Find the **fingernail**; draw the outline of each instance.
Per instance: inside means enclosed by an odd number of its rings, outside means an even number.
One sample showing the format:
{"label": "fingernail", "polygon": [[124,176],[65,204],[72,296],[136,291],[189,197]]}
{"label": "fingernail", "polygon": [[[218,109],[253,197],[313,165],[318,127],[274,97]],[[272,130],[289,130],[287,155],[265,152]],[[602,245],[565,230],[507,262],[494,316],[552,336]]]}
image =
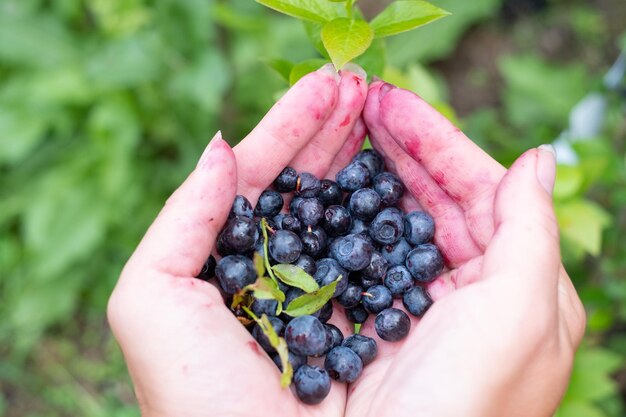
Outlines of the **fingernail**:
{"label": "fingernail", "polygon": [[339,74],[332,63],[329,63],[324,65],[320,68],[317,71],[321,73],[324,73],[328,75],[335,80],[336,83],[339,84],[341,78]]}
{"label": "fingernail", "polygon": [[536,173],[538,181],[548,194],[552,195],[554,187],[556,172],[556,152],[554,147],[550,144],[545,144],[538,147],[538,157],[536,169]]}
{"label": "fingernail", "polygon": [[346,71],[351,72],[359,76],[361,79],[366,80],[367,78],[367,74],[365,70],[360,66],[354,63],[346,63],[342,69],[342,71]]}
{"label": "fingernail", "polygon": [[382,85],[379,91],[379,101],[382,101],[384,97],[387,93],[393,89],[397,88],[397,87],[389,83],[386,83]]}
{"label": "fingernail", "polygon": [[198,167],[202,167],[206,166],[207,160],[208,160],[212,150],[215,148],[216,144],[221,143],[219,142],[224,142],[221,131],[218,130],[214,137],[211,139],[202,154],[197,165]]}

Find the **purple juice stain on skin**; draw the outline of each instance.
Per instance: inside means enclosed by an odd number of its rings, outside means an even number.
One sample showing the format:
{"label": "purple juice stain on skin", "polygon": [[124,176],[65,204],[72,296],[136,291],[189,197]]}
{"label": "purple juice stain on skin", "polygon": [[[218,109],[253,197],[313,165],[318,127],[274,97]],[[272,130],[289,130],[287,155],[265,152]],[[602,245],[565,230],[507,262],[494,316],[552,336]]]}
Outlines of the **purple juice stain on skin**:
{"label": "purple juice stain on skin", "polygon": [[258,343],[255,341],[248,341],[247,344],[256,355],[261,355],[261,354]]}
{"label": "purple juice stain on skin", "polygon": [[347,115],[344,120],[340,123],[340,127],[344,127],[348,125],[349,124],[351,120],[350,115]]}

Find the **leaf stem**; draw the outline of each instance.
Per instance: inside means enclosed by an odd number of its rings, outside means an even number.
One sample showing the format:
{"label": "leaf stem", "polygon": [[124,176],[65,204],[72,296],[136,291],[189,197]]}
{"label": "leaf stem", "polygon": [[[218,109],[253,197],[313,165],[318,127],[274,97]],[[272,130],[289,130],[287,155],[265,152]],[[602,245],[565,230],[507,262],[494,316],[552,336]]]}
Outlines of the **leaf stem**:
{"label": "leaf stem", "polygon": [[264,261],[266,269],[271,279],[278,285],[278,281],[272,270],[271,266],[269,262],[269,253],[268,236],[268,232],[269,226],[267,222],[265,217],[261,218],[262,231],[264,239]]}

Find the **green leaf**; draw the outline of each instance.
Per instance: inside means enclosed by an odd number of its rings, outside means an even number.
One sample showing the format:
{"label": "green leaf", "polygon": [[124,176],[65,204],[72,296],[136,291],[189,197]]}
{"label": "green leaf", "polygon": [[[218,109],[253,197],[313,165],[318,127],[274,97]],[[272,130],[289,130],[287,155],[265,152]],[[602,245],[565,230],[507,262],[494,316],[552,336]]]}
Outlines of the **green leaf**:
{"label": "green leaf", "polygon": [[386,64],[386,48],[384,39],[375,39],[365,53],[353,60],[353,62],[360,66],[365,70],[369,77],[375,76],[382,77]]}
{"label": "green leaf", "polygon": [[577,400],[575,401],[564,401],[554,417],[605,417],[608,416],[593,404],[586,402]]}
{"label": "green leaf", "polygon": [[257,252],[255,252],[253,258],[253,262],[255,269],[257,273],[257,277],[263,277],[265,274],[265,266],[263,257]]}
{"label": "green leaf", "polygon": [[603,229],[609,226],[611,222],[611,217],[602,207],[590,201],[581,199],[576,199],[569,201],[555,204],[555,210],[559,224],[562,236],[588,253],[593,256],[599,255],[602,243],[602,235]]}
{"label": "green leaf", "polygon": [[556,200],[569,198],[575,196],[580,190],[583,183],[583,174],[578,166],[557,165],[556,178],[553,195]]}
{"label": "green leaf", "polygon": [[274,59],[269,59],[263,60],[266,64],[280,75],[285,81],[290,82],[290,74],[294,66],[292,62],[282,59],[276,58]]}
{"label": "green leaf", "polygon": [[329,62],[322,59],[310,59],[297,64],[293,67],[289,76],[289,80],[290,86],[294,85],[297,81],[309,73],[315,71]]}
{"label": "green leaf", "polygon": [[415,0],[400,0],[392,3],[371,21],[371,26],[375,33],[375,37],[383,37],[393,35],[414,29],[418,27],[434,21],[450,14],[450,13],[425,1]]}
{"label": "green leaf", "polygon": [[267,7],[299,19],[323,23],[327,22],[335,18],[340,16],[341,8],[329,2],[316,0],[255,0],[259,3]]}
{"label": "green leaf", "polygon": [[624,361],[622,357],[618,354],[609,350],[600,348],[582,348],[577,352],[575,360],[569,387],[565,396],[565,400],[573,401],[577,400],[592,401],[598,401],[608,397],[617,393],[618,389],[616,382],[612,379],[611,374],[616,371],[623,365]]}
{"label": "green leaf", "polygon": [[359,334],[360,332],[360,328],[361,330],[362,324],[360,323],[355,323],[354,326],[354,332],[355,334]]}
{"label": "green leaf", "polygon": [[340,276],[338,279],[314,292],[302,295],[292,300],[284,311],[285,314],[295,317],[311,314],[319,310],[331,299],[334,294],[337,284],[342,277]]}
{"label": "green leaf", "polygon": [[277,284],[268,277],[260,276],[254,284],[250,284],[244,288],[244,291],[253,291],[254,297],[258,299],[264,299],[277,300],[282,303],[285,299],[284,293],[279,289]]}
{"label": "green leaf", "polygon": [[268,242],[269,242],[268,234],[268,230],[269,226],[266,219],[262,217],[261,222],[261,227],[264,240],[264,252],[265,256],[263,256],[264,261],[266,269],[273,281],[277,284],[277,279],[274,274],[269,262],[269,258],[267,255],[269,252]]}
{"label": "green leaf", "polygon": [[326,49],[327,50],[336,69],[340,70],[344,64],[363,54],[371,44],[374,38],[374,32],[366,21],[362,20],[353,20],[346,18],[337,18],[326,24],[323,28],[321,34],[321,38]]}
{"label": "green leaf", "polygon": [[326,59],[330,59],[328,53],[325,48],[321,38],[321,32],[324,26],[325,25],[315,22],[303,21],[303,23],[307,37],[311,43],[320,54]]}
{"label": "green leaf", "polygon": [[290,286],[299,288],[308,293],[314,292],[319,289],[319,286],[315,280],[301,268],[295,265],[283,264],[277,264],[272,267],[276,275],[281,281]]}

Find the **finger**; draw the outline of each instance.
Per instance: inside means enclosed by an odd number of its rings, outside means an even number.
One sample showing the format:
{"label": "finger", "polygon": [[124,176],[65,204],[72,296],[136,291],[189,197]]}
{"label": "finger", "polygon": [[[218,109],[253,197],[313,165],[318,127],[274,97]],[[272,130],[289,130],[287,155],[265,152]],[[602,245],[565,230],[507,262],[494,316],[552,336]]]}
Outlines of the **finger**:
{"label": "finger", "polygon": [[238,193],[246,196],[251,201],[255,201],[260,194],[318,132],[337,104],[339,77],[332,67],[324,66],[319,70],[305,76],[292,87],[279,102],[277,102],[251,133],[233,149],[237,159],[239,180]]}
{"label": "finger", "polygon": [[[227,218],[231,205],[236,193],[237,173],[235,158],[231,149],[218,132],[207,147],[196,168],[168,200],[128,263],[126,268],[154,269],[175,276],[193,277],[197,275],[209,255],[216,237]],[[133,276],[146,276],[143,272],[139,274],[127,274]]]}
{"label": "finger", "polygon": [[380,115],[383,125],[403,150],[420,163],[439,186],[466,212],[467,223],[481,249],[486,246],[493,233],[492,213],[494,192],[505,172],[504,168],[470,140],[452,123],[412,92],[396,88],[386,83],[379,92],[378,96],[371,98],[380,100]]}
{"label": "finger", "polygon": [[367,130],[362,118],[360,116],[356,121],[352,130],[346,139],[341,148],[337,153],[328,170],[325,177],[329,179],[335,180],[336,174],[350,163],[354,157],[361,149],[365,140]]}
{"label": "finger", "polygon": [[579,346],[584,336],[586,328],[586,313],[583,305],[569,276],[562,265],[560,269],[558,288],[558,301],[561,314],[561,318],[564,325],[567,330],[569,340],[574,351]]}
{"label": "finger", "polygon": [[482,271],[483,256],[474,258],[455,269],[445,272],[432,282],[427,285],[427,290],[434,302],[455,291],[460,288],[478,281],[480,278]]}
{"label": "finger", "polygon": [[463,211],[441,188],[426,171],[423,166],[408,155],[393,139],[382,123],[379,116],[379,109],[378,92],[383,83],[377,82],[371,85],[364,111],[364,118],[369,131],[372,144],[384,157],[388,169],[394,172],[401,178],[407,190],[428,213],[434,218],[436,226],[434,239],[450,266],[455,267],[479,255],[483,252],[474,242],[466,223]]}
{"label": "finger", "polygon": [[519,158],[509,170],[497,190],[494,212],[495,218],[495,234],[485,253],[483,265],[484,279],[505,280],[507,288],[514,292],[516,298],[524,297],[535,304],[542,300],[553,306],[557,296],[557,283],[561,264],[558,228],[552,204],[552,190],[556,169],[554,151],[540,148],[528,151]]}
{"label": "finger", "polygon": [[294,158],[289,165],[298,171],[311,173],[320,178],[324,177],[336,156],[351,133],[361,114],[367,94],[366,73],[355,66],[355,72],[342,71],[339,85],[338,100],[333,112],[310,142]]}

